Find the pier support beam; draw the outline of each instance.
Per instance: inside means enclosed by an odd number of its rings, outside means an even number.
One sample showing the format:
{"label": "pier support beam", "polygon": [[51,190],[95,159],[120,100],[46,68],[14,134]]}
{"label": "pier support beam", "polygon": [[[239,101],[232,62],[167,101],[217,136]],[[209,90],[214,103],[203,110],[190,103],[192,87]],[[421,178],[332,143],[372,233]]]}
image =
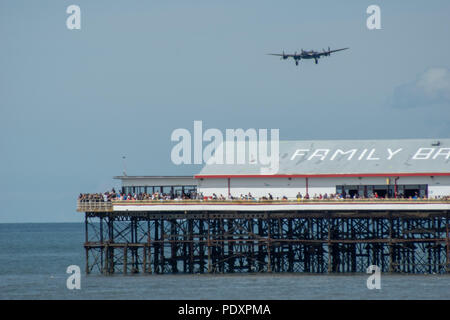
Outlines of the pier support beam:
{"label": "pier support beam", "polygon": [[268,233],[267,234],[267,272],[271,273],[272,271],[272,265],[271,252],[272,248],[271,243],[271,230],[272,228],[271,221],[270,219],[266,219]]}
{"label": "pier support beam", "polygon": [[123,248],[123,274],[127,274],[128,270],[127,271],[128,265],[128,248],[126,244]]}
{"label": "pier support beam", "polygon": [[222,273],[245,272],[313,272],[317,273],[352,272],[365,272],[369,265],[376,264],[384,272],[421,273],[450,273],[450,216],[446,212],[428,214],[385,212],[344,214],[318,213],[298,213],[236,212],[228,213],[195,212],[179,214],[167,213],[150,214],[136,213],[104,213],[90,212],[85,214],[85,239],[86,275],[95,270],[105,274],[136,272],[151,273]]}
{"label": "pier support beam", "polygon": [[450,225],[450,214],[448,213],[447,212],[446,221],[446,270],[449,274],[450,272]]}

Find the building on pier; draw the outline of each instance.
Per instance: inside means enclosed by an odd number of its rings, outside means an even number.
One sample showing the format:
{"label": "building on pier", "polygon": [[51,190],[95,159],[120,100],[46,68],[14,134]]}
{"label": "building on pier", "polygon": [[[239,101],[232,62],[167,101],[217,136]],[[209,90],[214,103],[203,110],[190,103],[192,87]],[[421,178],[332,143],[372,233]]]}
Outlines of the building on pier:
{"label": "building on pier", "polygon": [[253,157],[247,149],[245,164],[208,164],[195,176],[124,176],[114,177],[122,181],[122,191],[126,193],[157,192],[177,195],[197,192],[207,196],[218,195],[238,197],[249,193],[258,198],[272,194],[274,198],[295,198],[299,192],[304,196],[342,194],[348,197],[370,198],[376,194],[380,198],[411,197],[422,197],[437,198],[450,195],[450,139],[402,139],[398,140],[327,140],[305,141],[282,141],[279,145],[279,166],[277,174],[261,174],[261,165],[251,159]]}
{"label": "building on pier", "polygon": [[[291,141],[279,143],[279,172],[272,175],[263,175],[257,164],[228,165],[224,164],[208,164],[195,176],[121,176],[122,191],[128,193],[164,193],[176,195],[200,192],[207,196],[251,194],[258,198],[271,193],[275,201],[246,201],[160,200],[110,201],[94,200],[78,201],[77,211],[85,213],[85,229],[86,273],[97,271],[105,274],[137,272],[148,273],[221,273],[248,272],[366,272],[367,266],[376,265],[384,272],[419,273],[450,273],[450,201],[447,197],[450,193],[450,139],[434,140]],[[350,197],[355,195],[363,199],[291,200],[276,201],[277,197],[294,198],[299,191],[304,195],[344,193]],[[374,193],[390,199],[373,199]],[[420,199],[403,199],[418,195]]]}
{"label": "building on pier", "polygon": [[192,176],[119,176],[114,179],[120,179],[122,184],[122,192],[129,194],[136,194],[143,193],[152,194],[156,193],[167,194],[171,194],[176,197],[184,194],[189,195],[196,192],[198,187],[197,180]]}
{"label": "building on pier", "polygon": [[[77,211],[85,213],[85,229],[86,273],[97,271],[105,274],[138,272],[147,273],[223,273],[246,272],[366,272],[367,266],[376,265],[384,272],[417,273],[450,273],[450,139],[421,140],[292,141],[279,143],[279,171],[272,175],[261,174],[260,166],[255,163],[235,165],[225,164],[208,164],[195,176],[120,176],[124,193],[163,193],[177,195],[193,193],[232,195],[236,197],[250,193],[257,198],[272,194],[276,200],[242,201],[166,200],[102,201],[102,199],[78,201]],[[299,191],[304,195],[344,193],[349,196],[344,199],[294,199]],[[372,199],[375,193],[386,199]],[[289,200],[276,201],[284,196]],[[418,195],[418,199],[404,199]],[[347,199],[357,195],[359,199]]]}

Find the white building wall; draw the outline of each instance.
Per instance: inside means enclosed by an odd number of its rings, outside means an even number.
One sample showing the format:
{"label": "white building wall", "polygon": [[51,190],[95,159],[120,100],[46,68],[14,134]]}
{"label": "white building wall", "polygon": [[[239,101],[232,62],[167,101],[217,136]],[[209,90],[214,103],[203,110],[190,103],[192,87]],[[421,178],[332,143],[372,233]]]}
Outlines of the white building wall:
{"label": "white building wall", "polygon": [[[230,178],[230,193],[234,196],[246,195],[250,192],[253,196],[258,197],[267,196],[269,192],[276,198],[286,196],[294,199],[299,191],[304,196],[306,193],[306,178]],[[334,194],[336,191],[336,185],[387,185],[386,177],[338,177],[334,178],[308,178],[308,193],[312,197],[316,194]],[[427,184],[430,197],[450,195],[450,176],[438,176],[434,177],[426,176],[418,176],[416,177],[401,177],[397,180],[397,184]],[[203,193],[204,196],[210,196],[214,193],[218,196],[222,194],[225,198],[228,194],[228,178],[215,179],[198,179],[198,191]],[[390,184],[394,185],[394,180],[391,176]]]}
{"label": "white building wall", "polygon": [[181,177],[177,178],[159,177],[150,177],[146,178],[130,178],[122,179],[122,186],[126,187],[131,186],[176,186],[193,185],[197,185],[197,180],[192,177]]}

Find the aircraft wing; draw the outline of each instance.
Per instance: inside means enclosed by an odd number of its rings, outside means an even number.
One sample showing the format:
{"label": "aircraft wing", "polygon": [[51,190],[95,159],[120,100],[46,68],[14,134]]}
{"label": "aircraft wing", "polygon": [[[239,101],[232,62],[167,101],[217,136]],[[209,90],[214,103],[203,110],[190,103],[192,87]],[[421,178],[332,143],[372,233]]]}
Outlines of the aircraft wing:
{"label": "aircraft wing", "polygon": [[274,54],[270,53],[267,55],[271,55],[285,57],[294,57],[294,55],[292,54]]}
{"label": "aircraft wing", "polygon": [[329,53],[337,52],[340,51],[344,50],[349,49],[348,47],[346,48],[338,49],[329,51]]}
{"label": "aircraft wing", "polygon": [[330,55],[332,53],[345,50],[349,49],[348,46],[347,48],[343,48],[334,50],[330,50],[325,52],[322,52],[318,53],[322,56],[323,55]]}

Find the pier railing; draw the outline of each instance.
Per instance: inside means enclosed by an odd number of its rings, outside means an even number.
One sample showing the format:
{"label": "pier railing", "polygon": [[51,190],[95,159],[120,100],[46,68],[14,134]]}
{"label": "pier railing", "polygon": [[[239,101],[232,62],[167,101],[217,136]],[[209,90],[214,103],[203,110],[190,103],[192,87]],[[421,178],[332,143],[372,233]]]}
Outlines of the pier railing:
{"label": "pier railing", "polygon": [[77,211],[82,212],[108,212],[113,210],[113,203],[109,201],[108,202],[100,201],[94,201],[96,200],[90,201],[82,201],[78,200],[77,203]]}
{"label": "pier railing", "polygon": [[397,199],[393,198],[365,199],[331,199],[314,199],[262,200],[243,200],[239,199],[227,200],[193,200],[189,199],[181,200],[123,200],[103,201],[99,200],[77,201],[77,212],[108,212],[113,211],[113,205],[141,205],[146,204],[150,205],[165,204],[179,204],[177,205],[187,204],[191,205],[196,204],[202,205],[209,204],[290,204],[294,204],[323,203],[330,204],[334,203],[338,204],[347,203],[358,203],[362,204],[379,203],[406,203],[404,204],[425,203],[445,203],[450,204],[450,199]]}

